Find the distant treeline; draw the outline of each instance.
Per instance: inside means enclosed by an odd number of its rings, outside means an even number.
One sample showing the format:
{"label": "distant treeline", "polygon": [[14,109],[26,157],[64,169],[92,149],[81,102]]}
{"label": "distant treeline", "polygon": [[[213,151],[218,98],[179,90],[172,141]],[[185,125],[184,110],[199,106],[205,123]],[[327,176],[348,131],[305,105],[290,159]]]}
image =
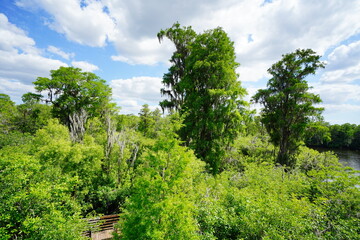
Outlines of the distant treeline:
{"label": "distant treeline", "polygon": [[353,124],[347,123],[340,125],[336,124],[331,126],[329,123],[322,122],[316,124],[308,129],[306,135],[305,142],[307,146],[315,147],[338,148],[342,148],[354,150],[360,150],[360,125]]}

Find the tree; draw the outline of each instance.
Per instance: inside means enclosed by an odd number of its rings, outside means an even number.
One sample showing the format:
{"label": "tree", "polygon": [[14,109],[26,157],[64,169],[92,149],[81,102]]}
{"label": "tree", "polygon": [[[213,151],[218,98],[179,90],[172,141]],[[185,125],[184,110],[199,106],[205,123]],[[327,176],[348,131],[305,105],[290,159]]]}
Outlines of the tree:
{"label": "tree", "polygon": [[153,111],[151,111],[148,104],[144,104],[142,109],[141,109],[139,114],[140,120],[138,128],[138,130],[144,134],[144,136],[149,137],[155,137],[156,133],[156,125],[159,121],[161,117],[161,113],[159,109],[157,109]]}
{"label": "tree", "polygon": [[85,130],[84,127],[88,118],[90,118],[101,115],[103,110],[109,106],[111,94],[111,88],[105,84],[105,80],[90,72],[82,72],[81,69],[72,67],[61,67],[57,70],[51,70],[51,78],[40,77],[34,82],[35,88],[38,92],[46,91],[48,94],[48,98],[44,101],[52,103],[53,107],[52,111],[54,116],[60,119],[62,123],[68,126],[71,131],[73,139],[77,141],[82,139]]}
{"label": "tree", "polygon": [[15,104],[10,98],[8,95],[0,93],[0,133],[8,134],[9,132],[15,128],[14,124],[14,120],[17,114]]}
{"label": "tree", "polygon": [[356,125],[348,124],[350,123],[346,123],[341,125],[336,124],[331,126],[330,129],[331,136],[331,140],[328,145],[332,148],[349,148],[352,142],[353,138],[354,131],[356,127]]}
{"label": "tree", "polygon": [[164,74],[162,83],[166,87],[161,89],[161,94],[169,97],[169,100],[166,99],[159,103],[163,110],[165,109],[176,110],[180,110],[183,104],[184,99],[185,95],[185,90],[181,80],[184,77],[186,65],[185,67],[187,57],[190,55],[190,45],[195,39],[197,35],[195,31],[190,26],[181,28],[179,23],[175,23],[172,27],[165,30],[161,30],[157,35],[160,42],[166,37],[174,43],[176,49],[171,58],[169,62],[173,65],[169,68],[169,72]]}
{"label": "tree", "polygon": [[137,170],[138,175],[134,183],[131,196],[127,199],[121,219],[118,225],[119,229],[119,236],[114,239],[199,239],[198,225],[195,219],[194,212],[195,205],[194,196],[196,181],[203,170],[204,163],[196,158],[193,153],[186,148],[179,145],[179,140],[174,139],[171,132],[168,132],[157,140],[155,144],[147,150],[141,158],[142,163]]}
{"label": "tree", "polygon": [[[80,217],[81,212],[85,207],[80,204],[74,191],[78,187],[79,181],[78,177],[72,177],[68,174],[62,172],[59,166],[43,165],[40,159],[35,155],[27,153],[28,149],[34,146],[23,144],[25,145],[6,147],[0,150],[0,176],[1,180],[0,193],[0,239],[86,239],[81,233],[85,230],[86,222]],[[55,158],[59,156],[51,155]]]}
{"label": "tree", "polygon": [[161,106],[170,109],[177,109],[184,120],[184,126],[180,131],[180,135],[183,141],[194,150],[196,155],[203,160],[208,163],[208,167],[212,173],[217,174],[221,169],[221,162],[224,157],[226,148],[237,136],[240,132],[242,119],[241,113],[241,109],[246,103],[240,99],[247,93],[237,80],[236,68],[240,65],[234,60],[236,59],[233,43],[222,29],[218,28],[207,31],[201,34],[197,34],[189,27],[180,28],[178,23],[171,28],[159,33],[161,37],[166,36],[175,44],[176,50],[170,60],[173,64],[165,75],[163,82],[166,87],[172,87],[167,93],[170,97],[170,101],[163,101]]}
{"label": "tree", "polygon": [[354,130],[353,137],[350,147],[351,149],[356,150],[360,150],[360,125],[358,125]]}
{"label": "tree", "polygon": [[48,121],[51,117],[51,106],[40,103],[42,95],[37,94],[29,93],[23,94],[22,98],[23,104],[17,105],[17,108],[19,113],[15,121],[16,121],[17,127],[21,132],[34,134],[36,131],[46,125]]}
{"label": "tree", "polygon": [[253,97],[253,101],[264,106],[261,113],[262,117],[261,121],[264,123],[274,145],[279,146],[277,158],[277,162],[282,165],[286,165],[290,167],[294,166],[295,162],[293,155],[296,151],[303,136],[305,128],[312,119],[320,116],[323,109],[314,107],[313,104],[320,103],[322,99],[317,95],[309,92],[309,87],[305,78],[310,74],[315,74],[316,70],[324,67],[324,63],[320,61],[320,57],[312,49],[301,50],[299,49],[292,53],[285,54],[281,60],[273,65],[268,70],[272,77],[267,84],[268,89],[260,89]]}
{"label": "tree", "polygon": [[331,135],[329,125],[329,123],[321,121],[317,121],[319,122],[314,122],[309,124],[305,131],[305,137],[304,141],[307,146],[324,146],[331,141]]}

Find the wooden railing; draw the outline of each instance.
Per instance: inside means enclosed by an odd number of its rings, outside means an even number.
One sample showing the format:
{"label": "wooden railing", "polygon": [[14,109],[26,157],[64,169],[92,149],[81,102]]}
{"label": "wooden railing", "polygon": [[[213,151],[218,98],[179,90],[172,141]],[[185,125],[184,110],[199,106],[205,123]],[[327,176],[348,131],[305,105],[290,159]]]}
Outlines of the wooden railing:
{"label": "wooden railing", "polygon": [[109,239],[111,238],[111,234],[114,230],[114,225],[119,221],[119,217],[118,213],[113,215],[109,215],[103,216],[93,219],[88,219],[89,225],[89,230],[85,232],[84,233],[85,236],[89,237],[94,240]]}

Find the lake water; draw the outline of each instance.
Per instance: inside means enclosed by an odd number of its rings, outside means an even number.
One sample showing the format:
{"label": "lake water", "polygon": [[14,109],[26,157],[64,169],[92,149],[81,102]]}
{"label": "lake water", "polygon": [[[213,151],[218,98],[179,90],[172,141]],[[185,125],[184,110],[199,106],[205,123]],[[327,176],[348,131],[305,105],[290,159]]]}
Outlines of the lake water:
{"label": "lake water", "polygon": [[349,166],[355,169],[360,171],[360,152],[356,151],[346,150],[334,150],[334,154],[335,152],[339,158],[339,161],[343,163],[344,165]]}
{"label": "lake water", "polygon": [[338,157],[340,162],[347,166],[348,166],[360,171],[360,151],[345,150],[337,149],[331,149],[319,148],[315,148],[320,152],[329,151],[333,151]]}

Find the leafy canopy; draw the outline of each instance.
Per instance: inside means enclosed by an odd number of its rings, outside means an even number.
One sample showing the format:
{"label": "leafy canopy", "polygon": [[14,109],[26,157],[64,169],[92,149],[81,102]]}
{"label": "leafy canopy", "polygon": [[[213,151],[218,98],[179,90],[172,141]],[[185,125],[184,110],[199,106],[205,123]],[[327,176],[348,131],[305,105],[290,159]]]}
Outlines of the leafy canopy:
{"label": "leafy canopy", "polygon": [[265,125],[273,143],[277,146],[279,146],[279,150],[277,158],[278,163],[292,167],[295,163],[292,156],[298,147],[298,143],[302,139],[305,128],[313,119],[319,117],[323,109],[314,107],[313,104],[320,103],[322,99],[317,95],[309,92],[309,87],[305,78],[310,74],[315,74],[316,70],[324,67],[324,63],[320,61],[320,57],[313,50],[309,49],[303,50],[299,49],[292,53],[285,54],[281,60],[273,65],[268,70],[272,77],[267,84],[268,89],[260,89],[253,97],[254,101],[263,105],[261,122]]}
{"label": "leafy canopy", "polygon": [[247,93],[237,79],[236,69],[239,65],[235,60],[235,53],[233,43],[221,28],[212,29],[198,35],[189,27],[181,28],[177,22],[172,28],[160,31],[159,38],[167,37],[174,43],[176,50],[170,60],[172,64],[168,73],[164,74],[163,83],[168,89],[161,92],[171,98],[160,103],[163,108],[177,110],[184,119],[184,125],[180,132],[181,139],[195,151],[196,156],[208,163],[209,170],[215,174],[221,170],[226,148],[238,135],[241,129],[242,118],[241,109],[246,103],[240,99]]}
{"label": "leafy canopy", "polygon": [[45,101],[53,104],[53,115],[61,120],[63,124],[70,125],[70,115],[84,111],[91,117],[98,116],[104,108],[109,104],[111,95],[111,88],[107,86],[105,81],[93,73],[87,72],[82,72],[81,69],[72,67],[61,67],[56,70],[51,70],[51,78],[40,77],[34,82],[35,88],[38,92],[47,92],[48,96]]}

